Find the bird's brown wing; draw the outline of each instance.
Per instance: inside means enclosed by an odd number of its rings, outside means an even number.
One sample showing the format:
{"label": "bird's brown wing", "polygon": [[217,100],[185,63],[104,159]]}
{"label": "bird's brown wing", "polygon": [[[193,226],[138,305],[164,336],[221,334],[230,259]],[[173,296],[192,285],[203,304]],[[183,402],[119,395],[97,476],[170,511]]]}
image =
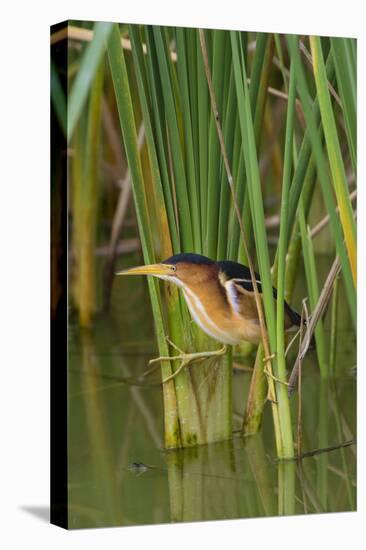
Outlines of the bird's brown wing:
{"label": "bird's brown wing", "polygon": [[[260,323],[259,322],[258,311],[254,293],[247,290],[240,285],[240,281],[233,280],[225,282],[225,286],[228,300],[233,310],[240,314],[243,318]],[[284,305],[285,309],[285,329],[287,330],[291,328],[300,326],[301,318],[285,301]]]}
{"label": "bird's brown wing", "polygon": [[[228,300],[233,310],[240,314],[246,318],[254,319],[258,319],[257,307],[255,302],[254,291],[249,268],[236,262],[226,261],[219,261],[220,273],[220,280],[225,288]],[[301,322],[301,316],[288,305],[286,301],[284,302],[285,314],[285,328],[287,329],[293,326],[300,326]],[[259,274],[255,273],[256,280],[259,294],[263,293]],[[278,298],[276,288],[272,287],[274,299]]]}
{"label": "bird's brown wing", "polygon": [[228,279],[223,283],[226,293],[227,299],[233,311],[243,317],[254,321],[258,321],[258,316],[254,293],[248,291],[240,284],[240,280],[232,279]]}

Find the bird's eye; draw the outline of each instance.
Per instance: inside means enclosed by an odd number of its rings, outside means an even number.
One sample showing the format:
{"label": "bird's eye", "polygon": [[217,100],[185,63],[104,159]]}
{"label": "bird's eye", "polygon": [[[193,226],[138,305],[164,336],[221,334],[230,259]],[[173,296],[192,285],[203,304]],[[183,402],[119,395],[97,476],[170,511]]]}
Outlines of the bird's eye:
{"label": "bird's eye", "polygon": [[177,270],[176,266],[172,265],[171,267],[170,265],[170,268],[172,272],[176,272],[176,268]]}

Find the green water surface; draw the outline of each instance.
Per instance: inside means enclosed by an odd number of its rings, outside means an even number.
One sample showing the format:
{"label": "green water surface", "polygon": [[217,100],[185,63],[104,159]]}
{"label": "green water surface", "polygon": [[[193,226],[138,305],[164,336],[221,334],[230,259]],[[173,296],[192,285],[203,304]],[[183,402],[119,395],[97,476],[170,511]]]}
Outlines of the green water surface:
{"label": "green water surface", "polygon": [[[250,372],[236,371],[233,376],[234,433],[232,440],[183,450],[166,452],[163,447],[162,391],[160,385],[134,386],[124,383],[121,378],[138,375],[146,369],[148,360],[156,355],[151,310],[145,281],[141,277],[115,282],[112,295],[112,307],[108,314],[98,317],[92,331],[83,331],[71,322],[69,333],[69,362],[68,367],[69,389],[69,465],[69,528],[80,528],[156,524],[170,522],[213,520],[296,514],[349,511],[356,510],[356,444],[304,458],[301,462],[276,462],[273,428],[270,406],[266,406],[262,432],[255,436],[243,438],[236,432],[240,429],[250,381]],[[310,353],[303,365],[302,402],[302,447],[304,452],[356,440],[356,416],[355,339],[344,300],[340,295],[335,374],[325,381],[320,380],[315,351]],[[291,399],[296,433],[297,395]],[[253,367],[253,357],[247,357],[246,366]],[[297,293],[297,302],[302,292],[301,281]],[[159,381],[154,375],[150,381]]]}

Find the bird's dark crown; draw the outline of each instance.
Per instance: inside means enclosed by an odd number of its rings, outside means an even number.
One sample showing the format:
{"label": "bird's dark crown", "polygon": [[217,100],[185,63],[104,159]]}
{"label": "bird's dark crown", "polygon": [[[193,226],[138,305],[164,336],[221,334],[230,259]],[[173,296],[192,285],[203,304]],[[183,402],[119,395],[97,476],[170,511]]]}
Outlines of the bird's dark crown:
{"label": "bird's dark crown", "polygon": [[212,265],[217,263],[207,257],[198,254],[192,253],[181,253],[172,256],[161,263],[175,265],[182,262],[186,263],[204,265]]}

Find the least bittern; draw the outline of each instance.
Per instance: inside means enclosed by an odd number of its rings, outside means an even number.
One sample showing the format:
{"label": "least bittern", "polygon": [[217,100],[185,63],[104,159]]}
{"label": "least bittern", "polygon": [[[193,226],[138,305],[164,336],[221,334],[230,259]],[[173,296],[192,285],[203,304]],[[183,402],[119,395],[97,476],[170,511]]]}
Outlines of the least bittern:
{"label": "least bittern", "polygon": [[[261,332],[252,281],[249,268],[236,262],[230,261],[214,261],[204,256],[191,253],[182,253],[171,257],[158,264],[135,267],[121,271],[116,275],[150,275],[169,281],[182,289],[187,304],[192,317],[202,330],[216,340],[226,345],[233,345],[246,341],[258,344],[261,340]],[[285,301],[285,331],[297,330],[301,324],[301,317]],[[173,359],[180,358],[185,365],[193,360],[201,359],[204,355],[223,354],[226,348],[213,352],[185,354],[175,346],[181,354]],[[262,291],[260,276],[255,272],[258,292]],[[274,299],[277,295],[274,287],[273,289]]]}

